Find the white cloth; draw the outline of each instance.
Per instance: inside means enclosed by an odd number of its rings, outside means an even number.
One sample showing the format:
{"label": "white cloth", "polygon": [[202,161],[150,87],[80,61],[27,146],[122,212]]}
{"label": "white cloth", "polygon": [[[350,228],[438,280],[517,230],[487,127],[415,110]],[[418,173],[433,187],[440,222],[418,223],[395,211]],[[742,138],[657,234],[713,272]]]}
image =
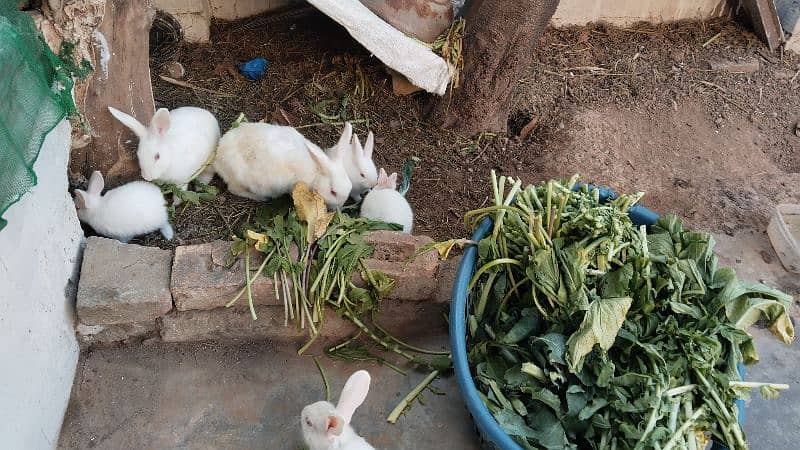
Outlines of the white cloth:
{"label": "white cloth", "polygon": [[450,74],[447,62],[420,42],[407,36],[381,19],[357,0],[308,0],[308,2],[340,24],[360,43],[385,64],[408,78],[411,83],[427,91],[441,96],[445,94],[450,78]]}

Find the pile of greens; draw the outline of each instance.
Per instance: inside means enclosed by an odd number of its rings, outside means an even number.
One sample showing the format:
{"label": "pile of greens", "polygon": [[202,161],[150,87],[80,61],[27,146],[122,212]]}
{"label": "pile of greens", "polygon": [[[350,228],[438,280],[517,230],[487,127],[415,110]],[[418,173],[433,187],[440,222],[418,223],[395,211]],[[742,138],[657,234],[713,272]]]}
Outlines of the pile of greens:
{"label": "pile of greens", "polygon": [[[407,372],[377,355],[357,341],[362,335],[383,350],[401,357],[414,366],[436,371],[451,367],[449,352],[429,351],[406,343],[388,333],[376,320],[382,298],[393,289],[394,281],[381,272],[367,268],[366,260],[375,249],[363,239],[367,232],[379,230],[400,230],[400,225],[372,221],[361,217],[353,217],[341,211],[328,212],[323,199],[302,183],[298,183],[292,193],[291,202],[283,198],[259,209],[253,223],[245,226],[240,236],[233,236],[229,264],[243,254],[246,275],[245,286],[226,306],[231,306],[246,294],[252,320],[258,319],[253,302],[252,283],[261,276],[272,278],[276,296],[283,301],[285,325],[292,324],[302,329],[308,329],[310,338],[297,352],[303,354],[319,335],[328,310],[353,323],[358,331],[356,335],[326,349],[326,354],[332,357],[354,361],[372,361],[389,366],[403,375]],[[256,269],[251,263],[253,251],[263,254],[263,260]],[[353,280],[357,273],[364,283],[357,285]],[[432,355],[428,359],[419,355]]]}
{"label": "pile of greens", "polygon": [[[316,336],[324,320],[324,312],[326,305],[341,309],[341,314],[357,316],[378,309],[381,298],[393,288],[393,281],[380,272],[367,269],[364,261],[375,249],[365,242],[363,236],[366,232],[378,230],[397,230],[398,226],[350,216],[342,212],[328,212],[323,199],[299,182],[292,194],[292,201],[277,201],[258,210],[254,223],[245,226],[241,236],[233,236],[230,260],[244,254],[246,285],[227,305],[231,306],[246,293],[252,318],[257,319],[252,296],[252,282],[261,276],[272,278],[276,296],[284,302],[286,326],[292,321],[302,328],[308,328],[312,337]],[[251,248],[264,255],[261,265],[253,272],[250,266]],[[358,271],[366,283],[366,287],[357,287],[351,278]]]}
{"label": "pile of greens", "polygon": [[794,341],[794,329],[786,313],[792,297],[762,285],[743,284],[731,269],[718,268],[711,234],[685,230],[677,217],[665,216],[649,229],[633,225],[627,213],[642,195],[624,195],[602,204],[598,190],[577,186],[577,178],[522,188],[521,181],[491,174],[495,205],[467,213],[467,226],[474,229],[486,216],[495,220],[492,232],[478,243],[479,257],[477,269],[469,285],[468,352],[472,372],[483,401],[503,429],[525,449],[703,449],[710,438],[725,444],[732,450],[748,448],[737,418],[735,400],[756,387],[769,399],[788,385],[742,382],[737,366],[758,362],[752,338],[745,329],[763,319],[773,334],[786,344]]}

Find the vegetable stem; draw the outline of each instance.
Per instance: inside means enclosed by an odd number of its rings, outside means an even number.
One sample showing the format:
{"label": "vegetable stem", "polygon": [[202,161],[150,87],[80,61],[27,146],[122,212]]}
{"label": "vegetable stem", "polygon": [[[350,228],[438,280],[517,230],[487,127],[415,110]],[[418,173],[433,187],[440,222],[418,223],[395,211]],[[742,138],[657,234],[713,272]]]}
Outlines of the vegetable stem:
{"label": "vegetable stem", "polygon": [[312,358],[316,366],[319,371],[322,378],[325,390],[325,397],[326,401],[330,401],[330,387],[325,373],[316,356]]}
{"label": "vegetable stem", "polygon": [[437,378],[439,374],[439,370],[434,370],[424,379],[408,394],[404,397],[396,407],[392,410],[387,418],[387,422],[394,424],[396,423],[400,416],[411,403],[416,398]]}

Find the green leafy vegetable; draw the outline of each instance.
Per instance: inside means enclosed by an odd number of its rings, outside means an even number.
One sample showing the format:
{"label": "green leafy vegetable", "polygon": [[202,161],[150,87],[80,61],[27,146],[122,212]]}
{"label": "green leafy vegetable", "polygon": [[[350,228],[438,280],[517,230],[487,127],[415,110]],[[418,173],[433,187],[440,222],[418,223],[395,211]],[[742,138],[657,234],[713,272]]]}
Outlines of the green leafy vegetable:
{"label": "green leafy vegetable", "polygon": [[599,299],[592,302],[579,328],[567,341],[567,354],[570,370],[574,372],[580,372],[585,358],[593,349],[597,343],[603,351],[607,351],[611,348],[624,321],[632,302],[630,297],[623,298]]}
{"label": "green leafy vegetable", "polygon": [[[643,195],[625,195],[601,204],[598,190],[577,186],[577,176],[567,181],[551,180],[537,186],[522,187],[520,180],[492,175],[493,204],[465,214],[465,223],[473,230],[487,216],[494,220],[492,232],[478,243],[478,267],[470,283],[470,308],[468,312],[468,357],[481,397],[502,428],[525,449],[702,449],[711,438],[735,450],[748,448],[733,402],[755,388],[766,398],[773,398],[789,385],[741,381],[737,366],[757,362],[758,356],[747,328],[761,320],[783,343],[791,343],[796,335],[787,312],[792,297],[765,286],[742,283],[730,269],[718,269],[711,234],[686,230],[678,217],[665,216],[649,229],[633,225],[627,212]],[[467,242],[453,240],[432,244],[444,259],[455,245]]]}

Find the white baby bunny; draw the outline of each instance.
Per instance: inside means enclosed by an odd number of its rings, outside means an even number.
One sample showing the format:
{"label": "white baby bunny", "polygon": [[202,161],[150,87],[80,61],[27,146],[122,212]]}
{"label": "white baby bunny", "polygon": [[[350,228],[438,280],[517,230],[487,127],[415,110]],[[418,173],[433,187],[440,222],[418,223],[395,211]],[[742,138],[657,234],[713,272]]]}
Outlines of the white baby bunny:
{"label": "white baby bunny", "polygon": [[345,384],[336,406],[326,401],[320,401],[304,407],[301,414],[301,425],[304,441],[310,450],[376,450],[356,433],[349,423],[355,411],[364,401],[368,393],[370,382],[370,374],[364,370],[359,370],[351,375]]}
{"label": "white baby bunny", "polygon": [[380,169],[377,184],[365,197],[361,206],[361,216],[372,220],[402,225],[403,229],[402,231],[411,234],[413,226],[413,212],[409,203],[396,189],[397,174],[393,173],[388,177],[384,169]]}
{"label": "white baby bunny", "polygon": [[[353,185],[349,196],[356,201],[360,201],[363,194],[373,187],[377,184],[378,174],[377,169],[372,159],[372,156],[375,142],[373,133],[369,132],[363,148],[356,133],[353,133],[353,139],[351,145],[351,152],[344,158],[344,164],[349,178]],[[327,151],[330,153],[335,151],[335,147]]]}
{"label": "white baby bunny", "polygon": [[343,161],[350,148],[352,125],[347,123],[341,136],[330,157],[321,149],[292,127],[261,123],[244,123],[225,133],[219,142],[214,168],[227,185],[229,191],[236,195],[260,201],[276,197],[291,192],[297,182],[303,182],[322,197],[330,208],[336,208],[343,205],[351,191],[352,185],[347,175]]}
{"label": "white baby bunny", "polygon": [[[156,180],[177,185],[181,189],[185,190],[190,179],[208,162],[216,148],[220,137],[220,131],[217,119],[208,111],[195,107],[181,107],[170,111],[164,108],[157,109],[148,127],[144,125],[131,116],[109,106],[109,110],[114,117],[135,133],[139,140],[137,155],[142,177],[148,181]],[[210,182],[214,174],[210,163],[196,179],[206,184]]]}
{"label": "white baby bunny", "polygon": [[74,201],[79,219],[92,227],[98,234],[125,242],[136,236],[159,230],[166,240],[172,240],[173,230],[169,223],[165,200],[159,188],[151,183],[143,181],[134,181],[108,191],[105,195],[101,195],[104,185],[104,180],[100,171],[93,171],[86,191],[76,189]]}

